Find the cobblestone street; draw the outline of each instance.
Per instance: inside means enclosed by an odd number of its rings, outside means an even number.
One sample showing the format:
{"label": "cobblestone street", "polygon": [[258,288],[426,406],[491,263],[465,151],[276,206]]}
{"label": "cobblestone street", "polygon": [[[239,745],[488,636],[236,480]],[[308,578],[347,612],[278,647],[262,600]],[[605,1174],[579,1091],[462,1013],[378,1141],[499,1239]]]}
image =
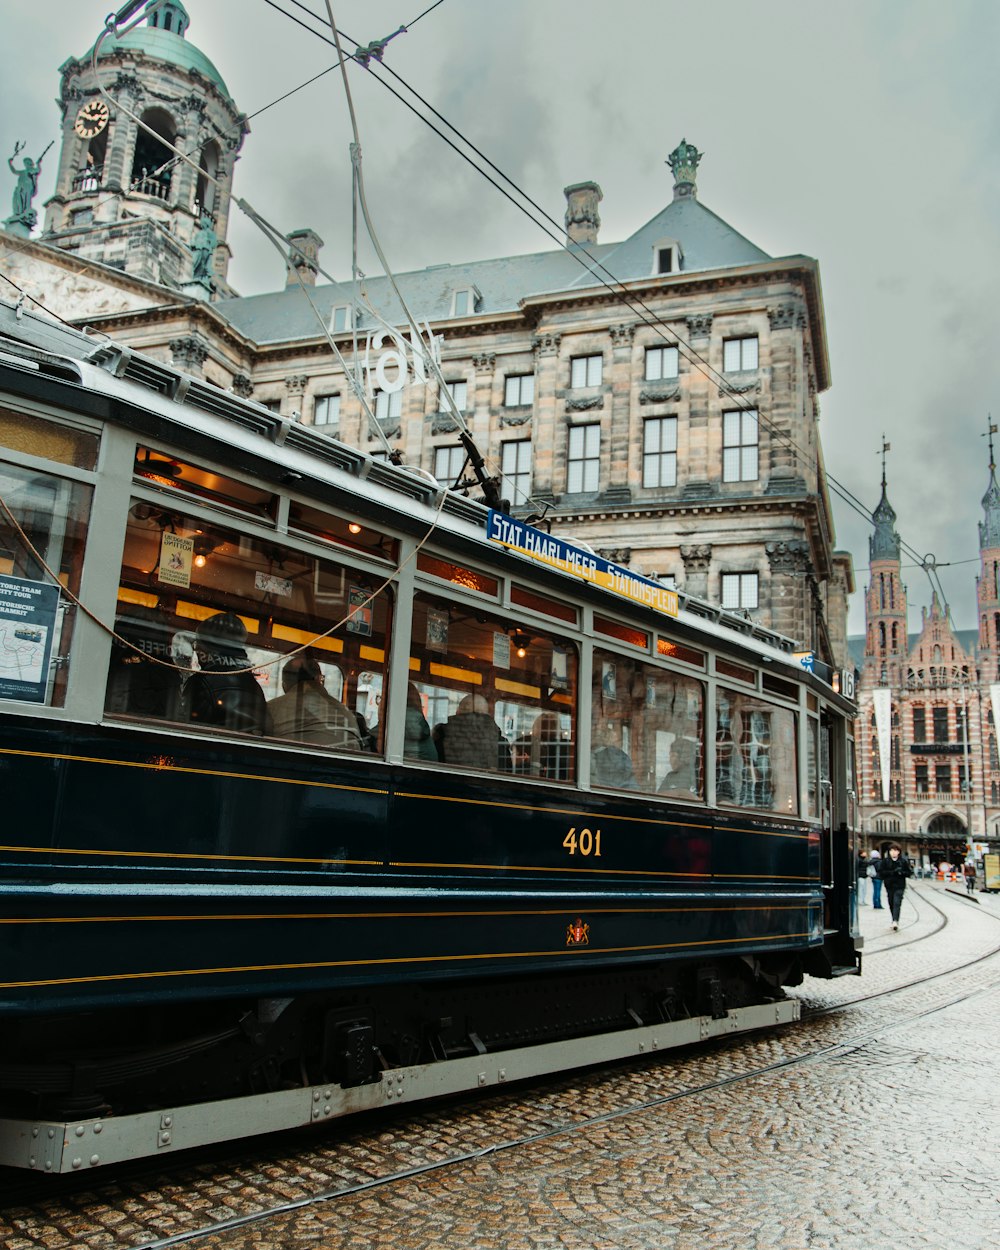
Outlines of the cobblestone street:
{"label": "cobblestone street", "polygon": [[[1000,1146],[1000,1100],[994,1078],[1000,968],[1000,901],[980,894],[978,906],[936,884],[921,883],[908,889],[898,934],[890,932],[885,913],[864,909],[865,976],[805,984],[797,993],[813,1013],[802,1025],[540,1085],[345,1126],[319,1140],[304,1135],[248,1145],[226,1163],[186,1163],[181,1157],[155,1187],[110,1177],[84,1200],[60,1199],[56,1182],[46,1210],[14,1207],[0,1220],[3,1250],[92,1246],[142,1246],[174,1236],[196,1250],[393,1249],[519,1250],[537,1247],[756,1250],[863,1250],[894,1246],[992,1250],[1000,1243],[1000,1211],[994,1159]],[[895,994],[893,988],[958,966],[958,970]]]}

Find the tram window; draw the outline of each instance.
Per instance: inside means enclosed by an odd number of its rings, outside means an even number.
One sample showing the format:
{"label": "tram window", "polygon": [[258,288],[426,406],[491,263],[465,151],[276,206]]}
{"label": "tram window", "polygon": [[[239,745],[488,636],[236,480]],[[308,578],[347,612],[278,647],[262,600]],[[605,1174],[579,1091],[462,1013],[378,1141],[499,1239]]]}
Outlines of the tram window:
{"label": "tram window", "polygon": [[645,632],[595,615],[593,628],[595,632],[620,640],[645,651],[649,650],[649,635]]}
{"label": "tram window", "polygon": [[277,496],[268,491],[179,459],[169,454],[140,446],[137,451],[134,468],[135,476],[154,484],[227,506],[256,517],[275,519],[277,512]]}
{"label": "tram window", "polygon": [[448,581],[467,589],[475,590],[493,597],[498,596],[499,584],[497,580],[479,572],[421,552],[417,558],[417,566],[418,570]]}
{"label": "tram window", "polygon": [[591,783],[597,786],[634,790],[696,800],[704,798],[704,695],[701,681],[630,658],[595,648],[593,669]]}
{"label": "tram window", "polygon": [[513,583],[511,587],[511,599],[513,603],[573,624],[577,623],[578,618],[577,609],[572,605],[549,599]]}
{"label": "tram window", "polygon": [[398,541],[356,521],[349,521],[344,518],[293,500],[289,504],[289,528],[316,538],[361,552],[377,558],[395,562],[398,558]]}
{"label": "tram window", "polygon": [[0,408],[0,444],[14,451],[28,454],[84,470],[95,470],[100,441],[97,434],[33,415]]}
{"label": "tram window", "polygon": [[[354,569],[135,500],[128,517],[116,632],[134,646],[114,645],[106,701],[107,714],[173,721],[214,730],[245,732],[333,750],[378,749],[382,731],[382,698],[389,616],[389,594],[372,595],[377,582]],[[220,711],[211,710],[208,695],[215,696]]]}
{"label": "tram window", "polygon": [[762,675],[763,690],[796,702],[799,696],[799,688],[792,682],[777,677],[765,671]]}
{"label": "tram window", "polygon": [[422,744],[422,726],[414,712],[418,703],[430,727],[438,762],[570,782],[575,779],[577,656],[574,647],[543,630],[484,613],[481,609],[418,592],[414,599],[410,668],[411,688],[404,753],[413,758],[434,759]]}
{"label": "tram window", "polygon": [[756,674],[754,670],[717,656],[714,665],[716,672],[724,676],[746,682],[752,685],[756,685]]}
{"label": "tram window", "polygon": [[819,772],[818,739],[819,729],[818,722],[810,717],[807,723],[806,746],[807,750],[806,771],[807,800],[808,806],[807,815],[811,818],[816,818],[820,815],[819,806]]}
{"label": "tram window", "polygon": [[763,702],[753,695],[719,687],[716,692],[715,732],[716,736],[716,793],[719,802],[793,815],[798,813],[795,713]]}
{"label": "tram window", "polygon": [[0,495],[21,529],[19,533],[5,512],[0,512],[0,701],[32,702],[58,706],[64,705],[71,652],[73,612],[66,613],[68,604],[41,561],[55,574],[61,585],[78,595],[91,505],[92,488],[45,473],[0,462]]}
{"label": "tram window", "polygon": [[693,665],[701,669],[705,668],[706,659],[705,654],[662,637],[657,638],[657,650],[658,654]]}

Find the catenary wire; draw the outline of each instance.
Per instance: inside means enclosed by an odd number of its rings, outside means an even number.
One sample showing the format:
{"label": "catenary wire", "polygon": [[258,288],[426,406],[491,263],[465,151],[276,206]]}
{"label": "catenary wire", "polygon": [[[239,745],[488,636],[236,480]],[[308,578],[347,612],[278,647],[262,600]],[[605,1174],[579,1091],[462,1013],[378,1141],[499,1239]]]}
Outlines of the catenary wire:
{"label": "catenary wire", "polygon": [[[814,469],[819,467],[815,454],[802,446],[768,416],[747,403],[743,395],[733,389],[727,378],[674,330],[662,333],[663,320],[638,297],[629,292],[622,282],[595,257],[579,244],[572,249],[565,243],[558,223],[460,131],[455,127],[398,74],[382,62],[381,67],[395,78],[454,133],[548,222],[561,233],[554,234],[424,116],[377,74],[368,62],[358,62],[371,74],[509,200],[537,226],[572,256],[602,284],[615,292],[631,311],[639,313],[644,324],[658,333],[668,345],[684,349],[682,354],[711,381],[724,391],[737,408],[752,415],[767,428],[776,439]],[[834,493],[871,526],[872,515],[863,502],[825,469],[824,476]],[[270,5],[317,38],[330,42],[322,32],[316,30],[285,10],[274,0],[265,0]],[[927,572],[927,561],[917,550],[901,539],[901,546]],[[288,0],[317,21],[323,20],[300,0]],[[609,275],[610,282],[601,278],[598,269]],[[937,567],[958,562],[941,562]],[[353,43],[359,47],[354,39],[342,32]],[[589,266],[582,255],[593,263]]]}

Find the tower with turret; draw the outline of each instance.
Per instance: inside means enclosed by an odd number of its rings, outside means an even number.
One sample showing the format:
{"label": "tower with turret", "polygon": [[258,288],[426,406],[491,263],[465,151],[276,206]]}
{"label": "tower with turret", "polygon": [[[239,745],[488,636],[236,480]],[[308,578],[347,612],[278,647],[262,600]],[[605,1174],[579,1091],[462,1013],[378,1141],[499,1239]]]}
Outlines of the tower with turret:
{"label": "tower with turret", "polygon": [[870,579],[866,594],[866,638],[863,673],[872,685],[886,686],[901,684],[907,655],[907,610],[906,589],[901,580],[900,540],[895,528],[896,514],[888,500],[885,470],[885,445],[883,453],[882,488],[880,501],[872,516],[874,532],[869,541]]}
{"label": "tower with turret", "polygon": [[[169,0],[147,13],[145,22],[119,37],[109,33],[99,44],[95,67],[92,49],[60,66],[61,151],[55,192],[46,204],[44,242],[140,278],[193,292],[229,294],[226,277],[230,253],[226,241],[233,172],[248,126],[212,62],[186,38],[190,19],[182,3]],[[190,156],[191,164],[178,158],[172,147]]]}

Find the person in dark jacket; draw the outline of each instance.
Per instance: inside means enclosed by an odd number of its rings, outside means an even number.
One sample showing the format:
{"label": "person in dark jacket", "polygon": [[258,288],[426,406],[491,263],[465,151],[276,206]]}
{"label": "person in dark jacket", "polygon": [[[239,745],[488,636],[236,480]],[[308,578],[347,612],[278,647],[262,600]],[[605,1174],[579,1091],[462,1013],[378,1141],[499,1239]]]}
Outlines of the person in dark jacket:
{"label": "person in dark jacket", "polygon": [[404,740],[404,753],[405,757],[438,762],[439,758],[438,751],[432,738],[431,731],[423,712],[423,706],[419,690],[413,682],[408,683],[405,713]]}
{"label": "person in dark jacket", "polygon": [[247,631],[240,618],[232,612],[216,614],[202,622],[196,630],[195,648],[200,670],[192,675],[185,690],[189,720],[199,724],[260,735],[269,733],[269,718],[264,693],[253,675],[251,662],[245,650]]}
{"label": "person in dark jacket", "polygon": [[858,855],[856,871],[857,881],[857,902],[859,906],[867,904],[868,884],[868,872],[869,862],[867,850],[861,849]]}
{"label": "person in dark jacket", "polygon": [[906,885],[906,879],[912,875],[912,866],[899,845],[895,843],[890,843],[885,854],[878,862],[879,877],[884,884],[892,918],[892,930],[898,930],[901,904]]}
{"label": "person in dark jacket", "polygon": [[468,694],[461,700],[455,713],[446,722],[435,725],[432,737],[440,758],[444,762],[492,770],[512,772],[512,758],[509,744],[490,714],[487,700],[482,694]]}

